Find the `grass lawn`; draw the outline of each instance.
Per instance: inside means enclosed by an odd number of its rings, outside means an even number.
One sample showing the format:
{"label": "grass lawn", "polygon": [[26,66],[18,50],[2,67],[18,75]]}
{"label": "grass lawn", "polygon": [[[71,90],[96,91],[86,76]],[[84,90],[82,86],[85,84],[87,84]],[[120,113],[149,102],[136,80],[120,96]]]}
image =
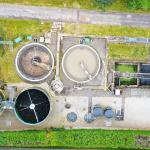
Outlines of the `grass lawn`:
{"label": "grass lawn", "polygon": [[3,147],[5,146],[10,147],[39,147],[67,148],[106,148],[110,149],[115,148],[125,149],[125,148],[129,149],[146,148],[136,144],[136,138],[139,136],[150,136],[150,132],[145,131],[127,130],[110,130],[92,129],[87,130],[83,129],[71,130],[58,129],[54,129],[49,131],[44,130],[40,131],[24,131],[4,132],[0,132],[0,146]]}
{"label": "grass lawn", "polygon": [[[120,72],[123,73],[129,72],[130,73],[136,73],[137,71],[137,66],[135,65],[121,64],[116,64],[115,69],[115,70]],[[137,79],[133,78],[128,78],[130,79],[126,78],[120,78],[120,84],[123,85],[136,85],[137,81]]]}
{"label": "grass lawn", "polygon": [[110,44],[108,45],[109,47],[109,57],[110,59],[114,59],[119,60],[119,59],[130,60],[146,60],[148,57],[148,52],[149,46],[136,44]]}
{"label": "grass lawn", "polygon": [[[52,23],[46,22],[42,25],[40,21],[23,20],[5,19],[0,19],[0,37],[4,39],[5,40],[10,40],[14,41],[15,38],[20,36],[23,38],[27,36],[28,35],[43,35],[46,30],[47,32],[50,28],[51,24]],[[23,42],[28,42],[25,40],[20,44],[18,44],[14,45],[14,53],[10,52],[8,47],[5,48],[5,54],[2,56],[0,56],[0,79],[11,83],[15,82],[19,82],[21,81],[16,72],[14,64],[14,61],[16,54],[17,51],[22,44],[26,44]]]}
{"label": "grass lawn", "polygon": [[[89,35],[106,36],[121,36],[138,37],[145,37],[150,38],[150,28],[131,27],[125,26],[118,26],[102,25],[85,24],[80,24],[79,27],[79,33],[77,34],[84,35]],[[66,23],[64,29],[64,31],[65,33],[76,34],[76,24],[72,23],[73,24],[69,23]]]}
{"label": "grass lawn", "polygon": [[[81,31],[77,34],[85,35],[85,36],[87,35],[102,36],[102,37],[107,36],[121,36],[138,37],[145,37],[150,38],[150,29],[143,28],[139,28],[122,26],[107,26],[97,25],[85,24],[81,24],[79,27],[79,31]],[[149,47],[145,45],[133,44],[110,44],[110,42],[108,46],[109,50],[109,58],[112,59],[120,59],[139,60],[143,60],[147,59],[148,55],[148,49]],[[65,24],[64,31],[65,33],[76,34],[75,30],[76,31],[77,31],[75,25],[77,24]]]}
{"label": "grass lawn", "polygon": [[[63,7],[76,8],[78,6],[82,9],[92,9],[101,10],[97,8],[92,2],[94,0],[75,0],[77,1],[71,0],[20,0],[22,1],[18,0],[0,0],[0,3],[12,3],[19,4],[32,5],[41,6],[58,7]],[[125,0],[116,0],[116,2],[112,4],[114,5],[108,6],[102,11],[114,11],[125,12],[142,13],[149,13],[150,11],[150,10],[141,10],[143,9],[137,10],[132,10],[127,8],[127,4],[126,4]]]}

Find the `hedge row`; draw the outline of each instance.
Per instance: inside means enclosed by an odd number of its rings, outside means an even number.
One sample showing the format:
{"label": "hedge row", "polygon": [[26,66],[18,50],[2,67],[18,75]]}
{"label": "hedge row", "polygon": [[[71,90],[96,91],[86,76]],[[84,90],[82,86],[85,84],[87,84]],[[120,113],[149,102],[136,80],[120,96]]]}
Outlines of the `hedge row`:
{"label": "hedge row", "polygon": [[3,147],[7,146],[8,147],[51,147],[72,148],[109,148],[107,149],[113,148],[117,148],[124,149],[122,148],[131,149],[143,148],[147,148],[149,147],[144,147],[136,142],[138,136],[150,136],[150,132],[148,131],[142,131],[122,130],[108,130],[92,129],[86,130],[82,129],[74,130],[54,129],[52,130],[31,131],[26,131],[0,132],[0,146]]}

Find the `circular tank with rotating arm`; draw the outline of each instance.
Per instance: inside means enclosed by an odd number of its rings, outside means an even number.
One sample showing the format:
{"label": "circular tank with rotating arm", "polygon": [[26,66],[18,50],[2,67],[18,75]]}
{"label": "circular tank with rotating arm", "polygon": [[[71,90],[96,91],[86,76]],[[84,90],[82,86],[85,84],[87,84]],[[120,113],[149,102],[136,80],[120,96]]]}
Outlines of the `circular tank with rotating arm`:
{"label": "circular tank with rotating arm", "polygon": [[22,122],[29,125],[34,125],[42,123],[48,116],[51,110],[51,102],[50,104],[51,99],[48,93],[42,89],[40,88],[31,88],[23,91],[18,95],[15,101],[15,113],[18,119]]}

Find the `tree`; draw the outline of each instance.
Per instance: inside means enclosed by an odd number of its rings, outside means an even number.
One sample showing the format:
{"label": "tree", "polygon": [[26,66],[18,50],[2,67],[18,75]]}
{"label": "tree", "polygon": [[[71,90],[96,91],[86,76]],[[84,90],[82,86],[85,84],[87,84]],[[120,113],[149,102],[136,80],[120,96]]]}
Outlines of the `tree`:
{"label": "tree", "polygon": [[107,6],[112,4],[115,0],[94,0],[94,4],[99,8],[105,8]]}
{"label": "tree", "polygon": [[140,9],[141,7],[141,2],[140,4],[139,0],[126,0],[127,6],[129,9]]}
{"label": "tree", "polygon": [[126,0],[127,6],[129,9],[137,9],[135,10],[141,9],[146,10],[150,10],[150,0]]}

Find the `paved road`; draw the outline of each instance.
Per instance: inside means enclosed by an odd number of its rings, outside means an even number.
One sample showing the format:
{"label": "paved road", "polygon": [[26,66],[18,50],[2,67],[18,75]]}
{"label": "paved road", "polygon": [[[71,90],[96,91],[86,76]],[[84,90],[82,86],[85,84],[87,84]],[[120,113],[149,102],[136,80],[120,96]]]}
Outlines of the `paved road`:
{"label": "paved road", "polygon": [[46,7],[30,6],[17,5],[5,4],[0,4],[0,17],[13,18],[32,19],[49,20],[54,21],[73,22],[87,23],[94,24],[99,24],[118,25],[127,25],[141,27],[150,27],[150,14],[137,14],[117,13],[107,13],[95,11],[91,11],[83,10],[78,11],[74,9],[70,9],[50,8]]}

